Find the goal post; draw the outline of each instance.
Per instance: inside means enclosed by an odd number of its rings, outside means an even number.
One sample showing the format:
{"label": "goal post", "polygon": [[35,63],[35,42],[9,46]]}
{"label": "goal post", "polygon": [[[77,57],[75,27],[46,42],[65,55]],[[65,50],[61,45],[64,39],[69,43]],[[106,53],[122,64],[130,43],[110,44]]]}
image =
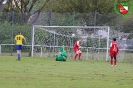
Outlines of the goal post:
{"label": "goal post", "polygon": [[[83,42],[81,46],[83,45],[83,52],[86,53],[86,58],[89,54],[92,57],[96,55],[93,54],[97,53],[97,55],[98,56],[93,59],[95,59],[99,58],[101,52],[105,53],[104,56],[103,56],[106,61],[108,61],[108,57],[109,53],[108,54],[109,48],[109,35],[110,27],[108,26],[47,26],[37,25],[33,25],[32,34],[32,48],[31,55],[32,57],[35,56],[37,52],[41,52],[41,56],[47,54],[42,52],[52,52],[57,53],[56,50],[58,51],[57,47],[58,48],[59,48],[64,45],[68,50],[72,52],[70,53],[71,55],[73,51],[73,45],[75,41],[79,38],[83,38]],[[102,34],[99,35],[98,30],[102,30]],[[36,46],[40,46],[40,50],[37,49]],[[99,55],[98,52],[99,52],[100,52]],[[72,35],[74,34],[75,36]]]}
{"label": "goal post", "polygon": [[31,57],[35,56],[34,55],[33,52],[34,54],[34,37],[35,25],[33,25],[32,36],[32,44],[31,53]]}
{"label": "goal post", "polygon": [[110,27],[106,27],[108,28],[107,31],[108,29],[107,36],[107,44],[106,57],[106,61],[108,61],[109,49],[109,37],[110,33],[109,35],[110,29]]}

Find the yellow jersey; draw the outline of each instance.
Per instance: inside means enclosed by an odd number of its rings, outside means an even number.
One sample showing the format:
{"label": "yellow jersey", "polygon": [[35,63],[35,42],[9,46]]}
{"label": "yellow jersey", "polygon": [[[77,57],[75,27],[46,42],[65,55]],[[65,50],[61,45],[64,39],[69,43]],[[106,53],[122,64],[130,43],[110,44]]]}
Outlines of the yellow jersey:
{"label": "yellow jersey", "polygon": [[22,41],[24,38],[24,36],[19,34],[20,35],[16,35],[14,39],[17,45],[22,45]]}

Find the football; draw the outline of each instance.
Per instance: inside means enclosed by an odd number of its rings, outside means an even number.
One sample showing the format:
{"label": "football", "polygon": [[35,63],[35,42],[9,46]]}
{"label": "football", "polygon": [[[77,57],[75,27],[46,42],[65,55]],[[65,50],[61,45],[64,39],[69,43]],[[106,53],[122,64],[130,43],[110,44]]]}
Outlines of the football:
{"label": "football", "polygon": [[74,35],[76,34],[72,34],[72,37],[76,36]]}

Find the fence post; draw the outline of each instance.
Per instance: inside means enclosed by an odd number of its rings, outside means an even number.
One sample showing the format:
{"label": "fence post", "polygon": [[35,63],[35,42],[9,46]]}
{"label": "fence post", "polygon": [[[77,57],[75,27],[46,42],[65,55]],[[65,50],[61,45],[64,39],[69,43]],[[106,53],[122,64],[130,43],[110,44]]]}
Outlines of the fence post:
{"label": "fence post", "polygon": [[52,13],[51,10],[49,14],[50,14],[49,22],[49,26],[52,26],[53,25],[52,20]]}
{"label": "fence post", "polygon": [[75,24],[75,12],[74,10],[72,17],[73,22],[72,23],[73,27]]}
{"label": "fence post", "polygon": [[35,31],[34,27],[35,28],[33,24],[32,35],[32,48],[31,55],[33,58],[34,54],[34,29]]}
{"label": "fence post", "polygon": [[41,47],[40,50],[41,48],[40,57],[42,57],[42,45]]}
{"label": "fence post", "polygon": [[88,59],[88,47],[87,49],[86,60]]}
{"label": "fence post", "polygon": [[0,45],[0,57],[1,55],[1,43]]}
{"label": "fence post", "polygon": [[[14,32],[13,34],[14,30],[14,10],[12,13],[12,40],[11,38],[12,42],[10,43],[13,44],[13,40],[14,42],[13,38]],[[13,46],[11,45],[11,55],[12,57],[13,47]]]}

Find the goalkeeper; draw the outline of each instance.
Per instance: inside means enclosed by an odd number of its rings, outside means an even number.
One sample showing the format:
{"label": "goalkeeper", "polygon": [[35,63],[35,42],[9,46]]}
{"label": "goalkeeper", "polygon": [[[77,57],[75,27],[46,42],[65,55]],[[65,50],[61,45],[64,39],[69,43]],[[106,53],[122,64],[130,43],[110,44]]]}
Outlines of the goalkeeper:
{"label": "goalkeeper", "polygon": [[56,55],[56,61],[66,61],[66,60],[68,56],[68,55],[64,50],[64,46],[60,48],[60,56]]}

